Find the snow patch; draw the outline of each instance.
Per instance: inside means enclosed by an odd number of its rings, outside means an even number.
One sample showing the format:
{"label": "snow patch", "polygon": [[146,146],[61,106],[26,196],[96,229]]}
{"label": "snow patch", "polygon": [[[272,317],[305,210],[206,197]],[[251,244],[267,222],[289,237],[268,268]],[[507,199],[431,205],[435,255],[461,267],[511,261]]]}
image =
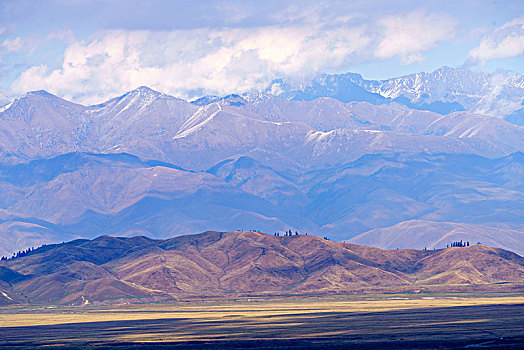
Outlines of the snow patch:
{"label": "snow patch", "polygon": [[5,293],[6,292],[0,291],[1,294],[6,298],[12,301],[14,300]]}
{"label": "snow patch", "polygon": [[306,136],[306,142],[317,142],[321,141],[327,137],[333,134],[336,130],[332,130],[328,132],[318,131],[310,131]]}
{"label": "snow patch", "polygon": [[199,112],[204,108],[200,108],[190,119],[189,117],[188,121],[182,126],[181,130],[184,129],[185,124],[186,125],[191,125],[192,122],[197,122],[195,125],[179,133],[173,137],[173,139],[177,139],[186,137],[192,133],[199,130],[206,124],[212,120],[221,110],[222,112],[222,106],[221,108],[220,104],[216,103],[217,107],[218,105],[218,110],[213,113],[203,121],[198,123],[197,119],[199,115]]}
{"label": "snow patch", "polygon": [[2,107],[0,107],[0,113],[4,112],[10,108],[14,102],[15,101],[13,101]]}

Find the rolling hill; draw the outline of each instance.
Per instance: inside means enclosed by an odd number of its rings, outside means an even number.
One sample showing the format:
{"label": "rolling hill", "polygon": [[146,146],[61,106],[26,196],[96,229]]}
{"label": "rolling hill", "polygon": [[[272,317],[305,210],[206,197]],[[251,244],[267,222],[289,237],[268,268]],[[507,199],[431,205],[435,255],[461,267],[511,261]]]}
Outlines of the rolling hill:
{"label": "rolling hill", "polygon": [[56,245],[43,246],[22,257],[0,262],[0,301],[4,304],[21,303],[75,305],[102,302],[112,303],[127,302],[162,301],[209,298],[232,298],[240,296],[265,296],[368,292],[389,292],[429,290],[522,290],[524,286],[524,259],[514,253],[481,245],[437,250],[383,250],[367,246],[334,242],[310,235],[275,236],[257,232],[213,232],[177,237],[165,240],[154,240],[143,237],[123,238],[104,236],[91,240],[82,239]]}

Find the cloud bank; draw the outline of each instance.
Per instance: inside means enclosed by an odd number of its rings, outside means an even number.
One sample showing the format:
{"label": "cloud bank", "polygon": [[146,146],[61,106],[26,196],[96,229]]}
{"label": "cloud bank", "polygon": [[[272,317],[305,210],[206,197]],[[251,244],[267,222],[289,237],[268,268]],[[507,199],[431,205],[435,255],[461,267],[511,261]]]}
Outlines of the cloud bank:
{"label": "cloud bank", "polygon": [[[223,94],[247,91],[266,87],[271,80],[283,76],[300,79],[309,77],[320,72],[334,72],[345,71],[358,64],[397,57],[404,65],[423,61],[423,52],[454,35],[457,21],[449,15],[415,10],[403,16],[385,16],[377,24],[359,20],[358,15],[326,18],[317,17],[313,22],[283,23],[289,20],[284,11],[282,15],[285,19],[282,24],[257,27],[227,28],[205,28],[163,31],[139,30],[107,30],[96,33],[88,39],[69,43],[63,54],[60,66],[52,68],[45,64],[36,65],[24,70],[10,87],[15,93],[22,93],[30,90],[43,89],[81,103],[94,104],[142,85],[146,85],[164,92],[190,99],[206,94]],[[304,16],[311,19],[313,15],[309,14]]]}
{"label": "cloud bank", "polygon": [[478,64],[483,65],[488,61],[496,59],[502,59],[520,56],[524,54],[524,16],[522,16],[506,23],[488,35],[482,38],[480,44],[469,52],[468,57],[468,64],[473,65]]}
{"label": "cloud bank", "polygon": [[424,59],[422,52],[435,47],[437,43],[453,37],[456,32],[458,24],[454,18],[446,14],[428,14],[423,11],[415,11],[403,16],[389,16],[383,19],[379,23],[385,28],[385,33],[376,50],[376,56],[379,58],[389,58],[398,56],[404,64],[421,63]]}

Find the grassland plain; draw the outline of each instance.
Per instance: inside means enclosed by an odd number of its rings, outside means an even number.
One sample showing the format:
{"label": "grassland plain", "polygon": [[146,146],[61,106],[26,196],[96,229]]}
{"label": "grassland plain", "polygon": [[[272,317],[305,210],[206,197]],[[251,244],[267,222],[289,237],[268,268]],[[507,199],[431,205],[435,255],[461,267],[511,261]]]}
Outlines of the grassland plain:
{"label": "grassland plain", "polygon": [[41,307],[29,306],[5,307],[0,310],[0,349],[59,348],[89,349],[94,348],[141,349],[184,348],[318,348],[322,347],[339,348],[351,347],[364,348],[522,348],[524,344],[524,293],[423,293],[419,294],[391,294],[373,295],[267,299],[263,298],[242,298],[230,300],[211,300],[164,304],[64,307]]}

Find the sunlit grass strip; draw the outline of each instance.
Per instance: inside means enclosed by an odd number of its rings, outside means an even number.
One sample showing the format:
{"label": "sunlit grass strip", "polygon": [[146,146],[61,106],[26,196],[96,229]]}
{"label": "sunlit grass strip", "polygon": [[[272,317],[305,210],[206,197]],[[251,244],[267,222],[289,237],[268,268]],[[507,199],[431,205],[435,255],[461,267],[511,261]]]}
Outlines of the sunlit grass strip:
{"label": "sunlit grass strip", "polygon": [[168,319],[190,320],[194,323],[207,322],[223,322],[226,318],[230,320],[241,320],[253,322],[258,322],[267,317],[272,317],[272,321],[279,321],[273,317],[298,317],[303,315],[314,314],[318,317],[338,312],[353,313],[390,311],[411,309],[499,304],[524,304],[524,296],[522,297],[466,298],[456,299],[396,299],[364,301],[344,301],[340,300],[316,301],[281,301],[254,303],[233,303],[213,305],[198,304],[189,306],[171,305],[144,305],[118,309],[113,307],[107,310],[102,308],[85,309],[81,308],[56,309],[26,312],[10,312],[0,313],[0,327],[10,327],[52,325],[74,323]]}

